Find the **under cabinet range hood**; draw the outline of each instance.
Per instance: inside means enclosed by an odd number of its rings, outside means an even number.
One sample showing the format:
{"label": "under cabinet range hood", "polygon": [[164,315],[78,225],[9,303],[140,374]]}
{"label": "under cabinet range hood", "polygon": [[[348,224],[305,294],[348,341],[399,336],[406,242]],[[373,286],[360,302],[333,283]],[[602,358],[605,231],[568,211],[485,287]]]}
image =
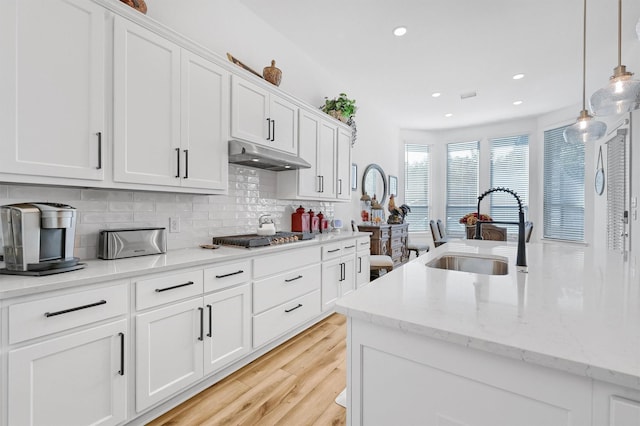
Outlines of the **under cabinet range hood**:
{"label": "under cabinet range hood", "polygon": [[306,168],[310,168],[311,164],[299,157],[289,154],[267,147],[243,141],[229,140],[229,163],[264,169],[274,171],[282,171]]}

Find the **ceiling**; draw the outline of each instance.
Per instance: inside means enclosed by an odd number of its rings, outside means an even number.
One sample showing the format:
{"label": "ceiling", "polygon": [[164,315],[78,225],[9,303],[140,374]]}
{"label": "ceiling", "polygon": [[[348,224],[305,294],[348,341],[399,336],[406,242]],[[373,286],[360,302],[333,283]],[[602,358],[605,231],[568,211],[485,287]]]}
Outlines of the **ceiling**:
{"label": "ceiling", "polygon": [[[565,107],[578,106],[575,113],[577,117],[582,99],[582,36],[583,2],[579,0],[324,0],[239,0],[344,82],[344,92],[355,98],[360,109],[372,106],[401,129],[448,129],[538,115]],[[607,81],[617,63],[617,0],[589,0],[587,31],[587,98]],[[640,13],[640,0],[626,0],[623,4],[623,48],[622,63],[628,65],[630,71],[640,72],[632,67],[629,58],[635,58],[635,64],[640,64],[640,45],[635,29]],[[409,28],[404,37],[394,37],[391,30],[400,25]],[[461,100],[461,95],[476,91],[477,96]],[[526,74],[522,80],[511,79],[517,72]],[[442,95],[436,99],[430,95],[439,91]],[[520,106],[512,105],[517,100],[523,101]]]}

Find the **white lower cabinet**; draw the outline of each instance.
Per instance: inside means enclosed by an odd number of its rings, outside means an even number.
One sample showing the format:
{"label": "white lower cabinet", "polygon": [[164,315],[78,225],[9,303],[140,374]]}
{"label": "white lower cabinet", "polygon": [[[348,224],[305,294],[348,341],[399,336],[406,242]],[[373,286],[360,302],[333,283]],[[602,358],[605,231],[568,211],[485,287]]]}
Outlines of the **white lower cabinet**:
{"label": "white lower cabinet", "polygon": [[9,372],[8,413],[8,425],[60,426],[81,425],[116,425],[126,420],[127,381],[128,367],[125,363],[128,351],[127,321],[124,319],[10,351],[8,355]]}
{"label": "white lower cabinet", "polygon": [[249,283],[241,286],[221,291],[205,296],[204,300],[205,310],[205,324],[204,371],[205,375],[221,368],[251,351],[251,296]]}
{"label": "white lower cabinet", "polygon": [[174,394],[250,351],[250,285],[246,284],[160,308],[136,315],[136,410],[139,412]]}
{"label": "white lower cabinet", "polygon": [[323,246],[322,285],[322,310],[325,311],[333,308],[338,298],[350,293],[356,289],[356,243],[354,239],[346,241],[329,244]]}
{"label": "white lower cabinet", "polygon": [[355,267],[356,279],[356,288],[362,287],[370,282],[370,238],[368,237],[357,238],[356,245],[356,263]]}

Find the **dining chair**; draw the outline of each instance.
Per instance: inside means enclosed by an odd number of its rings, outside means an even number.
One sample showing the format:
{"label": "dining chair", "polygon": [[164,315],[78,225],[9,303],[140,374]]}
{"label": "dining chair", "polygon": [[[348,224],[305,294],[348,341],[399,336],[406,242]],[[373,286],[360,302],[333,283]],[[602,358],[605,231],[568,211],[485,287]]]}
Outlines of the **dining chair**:
{"label": "dining chair", "polygon": [[[432,236],[434,242],[434,246],[437,247],[447,242],[446,232],[444,226],[439,218],[437,222],[433,220],[430,220],[429,224]],[[441,225],[439,227],[438,221]]]}
{"label": "dining chair", "polygon": [[[482,240],[507,241],[507,228],[494,225],[485,222],[482,226]],[[475,227],[467,227],[467,238],[471,239],[475,238]]]}

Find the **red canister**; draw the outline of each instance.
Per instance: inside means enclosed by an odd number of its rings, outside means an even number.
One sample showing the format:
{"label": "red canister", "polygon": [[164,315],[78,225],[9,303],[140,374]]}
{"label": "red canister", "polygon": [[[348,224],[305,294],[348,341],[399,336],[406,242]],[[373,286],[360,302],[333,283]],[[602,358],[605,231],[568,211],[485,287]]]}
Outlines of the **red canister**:
{"label": "red canister", "polygon": [[310,209],[308,213],[309,215],[311,227],[311,232],[315,233],[319,232],[319,219],[311,209]]}
{"label": "red canister", "polygon": [[291,230],[294,232],[310,232],[310,218],[309,213],[306,213],[304,208],[301,206],[292,214],[291,223]]}
{"label": "red canister", "polygon": [[319,212],[317,216],[319,220],[319,229],[321,233],[327,232],[328,230],[328,219],[325,219],[323,213],[321,212]]}

